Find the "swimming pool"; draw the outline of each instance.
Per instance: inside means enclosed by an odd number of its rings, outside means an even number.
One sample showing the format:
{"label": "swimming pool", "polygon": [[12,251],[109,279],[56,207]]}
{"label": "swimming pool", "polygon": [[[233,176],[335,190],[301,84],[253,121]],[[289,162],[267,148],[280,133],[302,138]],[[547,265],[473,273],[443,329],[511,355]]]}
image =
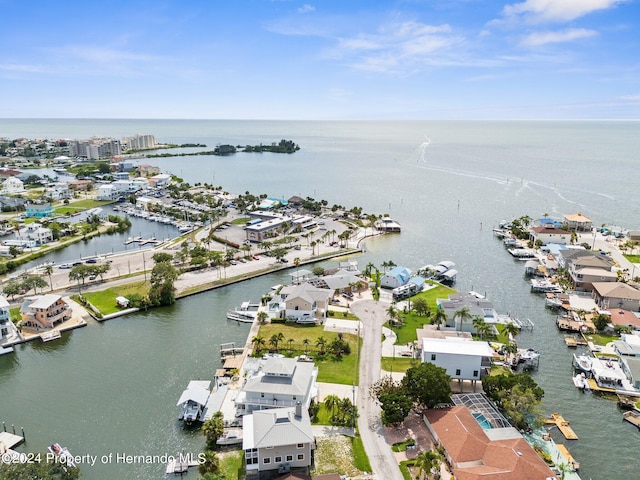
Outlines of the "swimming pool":
{"label": "swimming pool", "polygon": [[482,428],[486,430],[495,428],[493,426],[485,416],[481,413],[472,413],[473,416]]}

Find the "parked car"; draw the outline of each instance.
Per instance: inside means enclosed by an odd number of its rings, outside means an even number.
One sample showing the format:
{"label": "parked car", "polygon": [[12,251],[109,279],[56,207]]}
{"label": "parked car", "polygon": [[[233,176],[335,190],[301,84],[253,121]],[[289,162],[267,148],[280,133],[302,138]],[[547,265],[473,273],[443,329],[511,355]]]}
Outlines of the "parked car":
{"label": "parked car", "polygon": [[93,258],[91,258],[84,261],[88,264],[93,264],[97,263],[97,259]]}
{"label": "parked car", "polygon": [[60,264],[58,268],[61,269],[71,269],[72,267],[72,265],[68,263],[62,263],[64,264]]}
{"label": "parked car", "polygon": [[82,265],[82,262],[75,262],[71,265],[74,267],[80,265]]}
{"label": "parked car", "polygon": [[288,263],[288,260],[287,259],[283,257],[283,258],[280,259],[280,262],[283,263]]}
{"label": "parked car", "polygon": [[229,263],[232,265],[237,265],[238,262],[237,261],[232,259]]}

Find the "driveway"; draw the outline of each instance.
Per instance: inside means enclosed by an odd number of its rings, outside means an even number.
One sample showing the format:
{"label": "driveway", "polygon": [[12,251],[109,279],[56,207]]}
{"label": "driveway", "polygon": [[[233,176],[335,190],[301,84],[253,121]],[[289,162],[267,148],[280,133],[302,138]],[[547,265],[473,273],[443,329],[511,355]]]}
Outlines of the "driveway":
{"label": "driveway", "polygon": [[374,478],[381,480],[404,480],[396,460],[386,439],[384,430],[381,420],[381,410],[378,404],[369,397],[369,386],[379,380],[381,368],[381,341],[382,325],[386,320],[386,304],[372,300],[357,300],[351,306],[351,311],[363,321],[363,340],[360,363],[360,383],[358,387],[358,402],[359,412],[358,425],[360,434],[374,474]]}

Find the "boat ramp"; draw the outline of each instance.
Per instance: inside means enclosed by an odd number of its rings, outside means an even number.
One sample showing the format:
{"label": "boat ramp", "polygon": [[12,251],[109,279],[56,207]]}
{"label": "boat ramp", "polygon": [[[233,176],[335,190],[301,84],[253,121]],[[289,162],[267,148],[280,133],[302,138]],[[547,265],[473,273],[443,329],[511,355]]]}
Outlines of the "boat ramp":
{"label": "boat ramp", "polygon": [[569,422],[556,412],[555,412],[547,419],[545,419],[545,423],[555,425],[567,440],[577,440],[578,436],[569,425]]}

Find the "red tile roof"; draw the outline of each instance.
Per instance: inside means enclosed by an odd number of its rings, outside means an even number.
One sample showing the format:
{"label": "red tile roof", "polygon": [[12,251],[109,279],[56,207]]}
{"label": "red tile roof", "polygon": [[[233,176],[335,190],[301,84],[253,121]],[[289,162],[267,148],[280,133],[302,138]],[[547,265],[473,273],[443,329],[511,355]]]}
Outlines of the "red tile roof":
{"label": "red tile roof", "polygon": [[487,436],[482,428],[471,414],[466,407],[460,406],[447,409],[429,410],[426,415],[427,419],[446,451],[452,462],[454,475],[459,480],[511,480],[516,479],[539,480],[546,480],[554,477],[553,472],[522,437],[512,439],[496,440],[492,441]]}

